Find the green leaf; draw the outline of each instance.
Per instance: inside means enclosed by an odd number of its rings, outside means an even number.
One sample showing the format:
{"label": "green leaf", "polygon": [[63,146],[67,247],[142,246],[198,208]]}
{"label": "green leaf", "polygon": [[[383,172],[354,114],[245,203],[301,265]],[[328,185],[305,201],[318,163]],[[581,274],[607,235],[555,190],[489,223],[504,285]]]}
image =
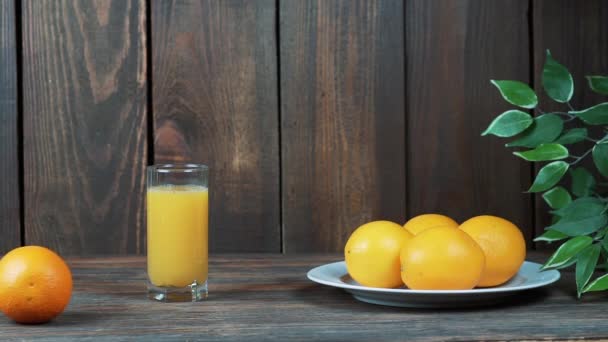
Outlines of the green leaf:
{"label": "green leaf", "polygon": [[535,118],[530,127],[529,127],[518,136],[516,140],[515,140],[505,145],[508,147],[523,147],[534,148],[541,144],[553,142],[560,134],[562,132],[564,124],[563,120],[558,115],[552,114],[545,114]]}
{"label": "green leaf", "polygon": [[607,231],[608,231],[608,227],[605,227],[605,228],[601,230],[596,233],[594,239],[597,240],[601,239],[605,236]]}
{"label": "green leaf", "polygon": [[602,214],[606,208],[606,204],[597,198],[593,197],[583,197],[575,200],[570,203],[566,206],[557,210],[553,211],[552,213],[561,217],[570,217],[583,218],[592,216],[596,216]]}
{"label": "green leaf", "polygon": [[556,143],[565,144],[573,144],[579,142],[584,141],[588,134],[588,132],[586,128],[574,128],[565,132],[555,141]]}
{"label": "green leaf", "polygon": [[481,134],[484,136],[490,134],[500,137],[511,137],[523,131],[531,125],[534,119],[529,114],[519,110],[508,110],[495,118],[485,131]]}
{"label": "green leaf", "polygon": [[582,197],[572,202],[566,206],[558,210],[551,212],[561,217],[560,221],[545,228],[558,231],[570,236],[574,236],[586,234],[590,234],[604,227],[608,222],[608,217],[606,214],[606,204],[597,198],[589,197]]}
{"label": "green leaf", "polygon": [[608,77],[604,76],[589,76],[585,77],[587,78],[590,88],[595,92],[604,95],[608,95]]}
{"label": "green leaf", "polygon": [[553,209],[561,209],[573,201],[570,195],[567,190],[560,186],[558,186],[544,193],[542,196],[546,203]]}
{"label": "green leaf", "polygon": [[556,223],[546,228],[547,229],[558,231],[565,234],[569,236],[574,236],[585,235],[590,234],[602,228],[608,224],[608,216],[604,214],[600,215],[581,218],[569,218],[567,217],[563,218]]}
{"label": "green leaf", "polygon": [[608,289],[608,274],[606,274],[602,276],[597,278],[584,288],[583,293],[597,291],[603,291],[607,289]]}
{"label": "green leaf", "polygon": [[608,177],[608,143],[599,143],[594,146],[592,153],[593,160],[595,165],[598,170],[603,176]]}
{"label": "green leaf", "polygon": [[604,102],[589,108],[579,111],[571,111],[568,113],[575,115],[580,119],[586,123],[590,125],[603,125],[608,124],[608,102]]}
{"label": "green leaf", "polygon": [[538,100],[536,95],[529,85],[519,81],[505,80],[491,80],[491,83],[497,87],[501,94],[504,99],[508,102],[512,104],[520,107],[529,109],[533,108],[538,104]]}
{"label": "green leaf", "polygon": [[569,164],[563,161],[555,161],[548,164],[541,168],[532,185],[527,192],[540,192],[545,191],[551,188],[557,184],[562,178],[569,168]]}
{"label": "green leaf", "polygon": [[594,271],[598,261],[600,253],[600,248],[601,248],[599,244],[594,244],[585,248],[578,256],[576,264],[575,278],[576,278],[577,291],[579,298],[582,293],[582,291],[585,286],[589,281]]}
{"label": "green leaf", "polygon": [[593,240],[590,236],[579,236],[570,239],[564,243],[559,247],[542,267],[541,270],[544,270],[552,268],[556,268],[566,264],[574,257],[588,246],[592,244]]}
{"label": "green leaf", "polygon": [[606,234],[602,240],[601,243],[602,246],[605,251],[608,252],[608,234]]}
{"label": "green leaf", "polygon": [[539,236],[534,239],[534,242],[544,241],[546,242],[550,242],[562,240],[568,238],[568,235],[563,234],[563,233],[551,230],[546,230],[543,234]]}
{"label": "green leaf", "polygon": [[569,267],[575,264],[577,259],[578,258],[571,258],[568,262],[562,265],[555,267],[555,269],[564,269]]}
{"label": "green leaf", "polygon": [[563,159],[569,156],[569,152],[567,148],[562,145],[558,144],[551,143],[549,144],[543,144],[532,150],[525,151],[521,152],[513,152],[513,154],[519,157],[528,161],[543,161],[558,160]]}
{"label": "green leaf", "polygon": [[596,182],[592,174],[583,167],[579,167],[570,171],[572,178],[572,192],[575,196],[580,197],[585,197],[591,195],[596,184]]}
{"label": "green leaf", "polygon": [[572,97],[573,93],[573,78],[569,71],[562,65],[553,59],[548,49],[542,75],[542,83],[546,93],[549,97],[558,102],[564,103],[569,101]]}

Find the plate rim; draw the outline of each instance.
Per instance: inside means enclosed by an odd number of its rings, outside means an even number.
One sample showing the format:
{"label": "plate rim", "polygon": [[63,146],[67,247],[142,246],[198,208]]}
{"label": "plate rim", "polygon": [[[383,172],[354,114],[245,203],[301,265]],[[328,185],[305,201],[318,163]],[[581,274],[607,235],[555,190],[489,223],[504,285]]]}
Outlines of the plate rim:
{"label": "plate rim", "polygon": [[[334,265],[341,265],[345,270],[347,275],[345,261],[337,261],[320,265],[311,269],[307,273],[307,278],[312,281],[319,284],[340,288],[347,290],[364,291],[370,292],[398,294],[443,295],[466,295],[488,293],[497,293],[521,291],[533,289],[549,285],[558,281],[561,277],[561,273],[557,270],[553,270],[541,271],[548,274],[548,279],[530,284],[510,287],[497,287],[481,288],[466,290],[414,290],[402,288],[397,289],[387,288],[368,287],[360,285],[354,285],[338,282],[327,281],[319,278],[313,275],[322,269]],[[518,272],[519,273],[524,265],[534,266],[540,268],[542,265],[538,263],[529,261],[524,261]]]}

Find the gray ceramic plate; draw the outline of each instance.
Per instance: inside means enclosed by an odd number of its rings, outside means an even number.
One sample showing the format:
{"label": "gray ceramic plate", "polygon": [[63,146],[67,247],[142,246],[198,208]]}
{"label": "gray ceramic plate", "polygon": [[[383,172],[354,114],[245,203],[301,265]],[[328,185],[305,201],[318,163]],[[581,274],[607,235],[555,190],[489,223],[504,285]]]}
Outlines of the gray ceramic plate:
{"label": "gray ceramic plate", "polygon": [[349,276],[344,261],[321,265],[309,271],[307,275],[310,280],[320,284],[341,288],[352,294],[358,300],[369,303],[383,305],[405,307],[432,308],[464,307],[490,305],[497,303],[518,292],[545,286],[555,282],[560,278],[560,272],[555,270],[539,272],[541,264],[525,261],[516,276],[508,282],[500,286],[489,288],[483,288],[468,290],[411,290],[406,288],[388,289],[361,286]]}

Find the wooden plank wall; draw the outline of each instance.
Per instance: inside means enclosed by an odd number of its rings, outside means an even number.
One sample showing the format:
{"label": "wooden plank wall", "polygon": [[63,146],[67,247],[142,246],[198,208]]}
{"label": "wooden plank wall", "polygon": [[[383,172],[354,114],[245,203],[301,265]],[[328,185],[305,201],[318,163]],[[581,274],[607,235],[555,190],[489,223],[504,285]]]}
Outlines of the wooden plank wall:
{"label": "wooden plank wall", "polygon": [[13,0],[0,0],[0,237],[0,255],[21,244],[20,233],[21,229],[20,210],[19,179],[18,116],[17,53],[15,4]]}
{"label": "wooden plank wall", "polygon": [[23,0],[22,16],[23,36],[23,105],[24,211],[25,243],[30,244],[44,244],[64,254],[112,254],[143,253],[145,237],[143,196],[144,186],[144,171],[147,160],[147,102],[146,29],[145,4],[144,0],[85,1]]}
{"label": "wooden plank wall", "polygon": [[281,115],[283,200],[283,239],[285,252],[320,251],[339,251],[354,228],[371,220],[385,219],[401,222],[405,219],[405,194],[404,55],[403,4],[398,0],[366,1],[309,1],[292,0],[280,2]]}
{"label": "wooden plank wall", "polygon": [[538,91],[545,48],[573,71],[578,88],[573,105],[580,108],[598,99],[587,90],[582,77],[587,73],[608,74],[608,3],[600,0],[493,0],[97,0],[0,0],[0,195],[0,253],[22,243],[46,245],[66,255],[145,254],[144,172],[146,164],[191,161],[211,165],[211,250],[217,252],[296,252],[339,251],[353,229],[368,220],[389,219],[402,223],[406,218],[425,212],[441,212],[462,220],[477,214],[492,213],[508,218],[520,225],[529,241],[545,224],[543,203],[522,192],[530,185],[534,167],[513,157],[500,140],[479,136],[491,119],[507,108],[488,79],[516,79],[532,83]]}
{"label": "wooden plank wall", "polygon": [[489,79],[513,79],[530,82],[528,16],[528,1],[438,1],[412,0],[406,2],[407,67],[408,169],[408,204],[410,216],[428,212],[444,213],[461,222],[473,216],[484,214],[494,214],[511,220],[524,230],[528,239],[532,237],[533,228],[531,198],[523,192],[531,178],[530,165],[517,159],[506,149],[502,140],[479,136],[491,120],[509,107],[490,83]]}
{"label": "wooden plank wall", "polygon": [[260,251],[277,252],[281,250],[280,233],[278,127],[277,51],[275,25],[275,0],[197,1],[152,1],[153,102],[155,162],[198,162],[210,165],[210,229],[211,251]]}

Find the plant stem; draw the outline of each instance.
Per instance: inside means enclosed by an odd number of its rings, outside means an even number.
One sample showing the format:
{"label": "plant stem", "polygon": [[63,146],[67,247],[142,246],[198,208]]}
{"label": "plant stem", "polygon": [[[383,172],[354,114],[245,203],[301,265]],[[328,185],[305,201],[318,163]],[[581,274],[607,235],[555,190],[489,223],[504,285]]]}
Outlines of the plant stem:
{"label": "plant stem", "polygon": [[575,110],[572,106],[570,102],[568,102],[570,101],[566,102],[567,106],[569,107],[570,111],[575,111]]}
{"label": "plant stem", "polygon": [[561,115],[567,118],[564,122],[568,122],[572,121],[577,118],[576,116],[566,112],[552,112],[552,114]]}
{"label": "plant stem", "polygon": [[608,134],[602,138],[598,139],[594,139],[589,137],[585,137],[585,140],[591,142],[593,142],[595,144],[601,143],[607,140],[608,140]]}
{"label": "plant stem", "polygon": [[583,155],[579,156],[571,156],[575,158],[575,160],[569,164],[571,165],[569,166],[573,166],[579,162],[592,152],[592,149],[588,149]]}

